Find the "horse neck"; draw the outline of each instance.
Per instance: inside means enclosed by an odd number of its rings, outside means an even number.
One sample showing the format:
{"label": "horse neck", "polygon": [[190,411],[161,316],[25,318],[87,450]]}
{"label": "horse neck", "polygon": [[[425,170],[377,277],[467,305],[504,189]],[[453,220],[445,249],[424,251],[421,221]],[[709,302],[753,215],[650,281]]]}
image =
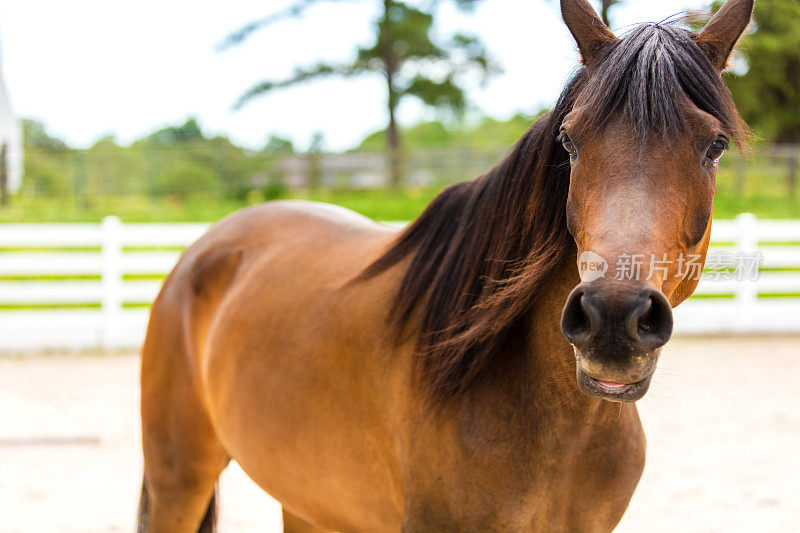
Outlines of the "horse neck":
{"label": "horse neck", "polygon": [[576,363],[573,349],[562,334],[560,325],[562,309],[569,293],[580,280],[575,265],[575,256],[569,255],[541,295],[531,313],[529,331],[525,345],[526,352],[525,357],[527,373],[525,387],[530,387],[531,399],[537,403],[539,410],[548,411],[554,418],[579,419],[583,423],[593,418],[618,420],[620,411],[635,409],[632,404],[617,404],[587,397],[579,391],[576,379]]}

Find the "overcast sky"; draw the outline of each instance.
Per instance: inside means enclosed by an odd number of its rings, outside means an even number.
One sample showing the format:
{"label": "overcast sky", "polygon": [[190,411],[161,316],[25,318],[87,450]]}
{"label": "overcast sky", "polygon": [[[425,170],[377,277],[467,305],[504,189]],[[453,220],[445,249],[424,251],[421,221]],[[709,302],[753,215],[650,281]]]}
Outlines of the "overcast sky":
{"label": "overcast sky", "polygon": [[[316,130],[324,133],[326,149],[344,149],[357,143],[366,133],[385,126],[384,91],[380,77],[321,81],[256,100],[237,112],[230,107],[244,90],[263,78],[281,78],[291,73],[295,65],[307,65],[321,59],[336,61],[351,58],[357,44],[368,44],[379,1],[363,0],[336,5],[323,2],[300,19],[284,22],[259,32],[239,46],[220,53],[214,48],[232,29],[287,5],[288,0],[205,2],[193,0],[23,0],[0,0],[0,37],[2,69],[15,114],[44,121],[52,133],[77,146],[89,146],[101,136],[113,133],[123,144],[161,127],[196,116],[207,133],[223,133],[242,145],[260,147],[271,132],[290,138],[304,148]],[[470,99],[479,111],[504,119],[518,111],[530,112],[552,104],[577,61],[576,49],[558,14],[556,0],[485,0],[472,14],[462,14],[449,7],[442,8],[436,33],[445,36],[456,30],[478,33],[505,70],[486,86],[469,88]],[[683,10],[703,8],[708,2],[693,0],[629,0],[612,11],[616,33],[633,23],[660,20]],[[432,114],[409,100],[400,107],[400,121],[407,124]]]}

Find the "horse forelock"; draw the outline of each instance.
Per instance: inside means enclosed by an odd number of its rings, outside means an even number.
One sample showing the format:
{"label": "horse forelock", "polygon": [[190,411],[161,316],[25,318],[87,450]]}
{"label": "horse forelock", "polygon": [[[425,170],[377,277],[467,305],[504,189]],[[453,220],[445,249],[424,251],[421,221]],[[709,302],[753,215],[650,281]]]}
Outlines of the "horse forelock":
{"label": "horse forelock", "polygon": [[581,112],[582,122],[580,127],[598,134],[613,117],[622,112],[644,138],[654,135],[664,138],[676,137],[689,131],[686,112],[681,100],[687,100],[701,110],[717,118],[737,143],[743,143],[748,133],[747,127],[739,115],[727,87],[705,52],[695,43],[696,33],[672,21],[661,23],[646,23],[634,27],[607,49],[603,57],[593,68],[582,101],[586,108]]}

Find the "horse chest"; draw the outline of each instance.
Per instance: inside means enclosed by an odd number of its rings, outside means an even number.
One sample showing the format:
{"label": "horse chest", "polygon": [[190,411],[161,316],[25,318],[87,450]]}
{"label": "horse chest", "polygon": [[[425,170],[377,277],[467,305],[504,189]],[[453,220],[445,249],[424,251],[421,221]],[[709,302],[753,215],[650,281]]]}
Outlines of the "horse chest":
{"label": "horse chest", "polygon": [[412,522],[419,516],[424,517],[417,525],[431,527],[449,522],[458,523],[463,530],[543,531],[610,531],[620,519],[629,502],[642,471],[644,458],[644,440],[638,417],[632,412],[611,423],[586,421],[577,422],[554,419],[544,415],[523,424],[510,418],[501,419],[461,415],[457,428],[457,437],[448,459],[440,458],[429,463],[441,465],[433,475],[442,480],[422,498],[411,497],[412,502],[420,501],[419,513],[412,512]]}

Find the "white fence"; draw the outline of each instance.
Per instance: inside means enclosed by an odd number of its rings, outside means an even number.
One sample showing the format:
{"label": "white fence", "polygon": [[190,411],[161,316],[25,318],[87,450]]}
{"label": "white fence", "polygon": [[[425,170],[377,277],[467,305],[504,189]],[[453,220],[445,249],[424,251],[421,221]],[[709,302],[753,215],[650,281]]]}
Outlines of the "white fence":
{"label": "white fence", "polygon": [[161,285],[161,278],[172,269],[180,254],[180,250],[201,236],[207,228],[208,224],[122,224],[116,217],[108,217],[100,224],[0,224],[0,351],[117,348],[138,347],[143,340],[148,314],[146,305],[153,300]]}
{"label": "white fence", "polygon": [[[122,224],[113,216],[98,224],[0,224],[0,352],[104,348],[109,349],[138,347],[142,342],[147,319],[147,306],[157,293],[163,276],[173,267],[182,249],[200,236],[208,226],[204,224]],[[701,281],[696,295],[676,310],[676,334],[740,332],[800,332],[800,221],[758,221],[751,215],[743,215],[734,221],[717,221],[713,224],[711,254],[724,250],[763,254],[762,270],[757,280]]]}

